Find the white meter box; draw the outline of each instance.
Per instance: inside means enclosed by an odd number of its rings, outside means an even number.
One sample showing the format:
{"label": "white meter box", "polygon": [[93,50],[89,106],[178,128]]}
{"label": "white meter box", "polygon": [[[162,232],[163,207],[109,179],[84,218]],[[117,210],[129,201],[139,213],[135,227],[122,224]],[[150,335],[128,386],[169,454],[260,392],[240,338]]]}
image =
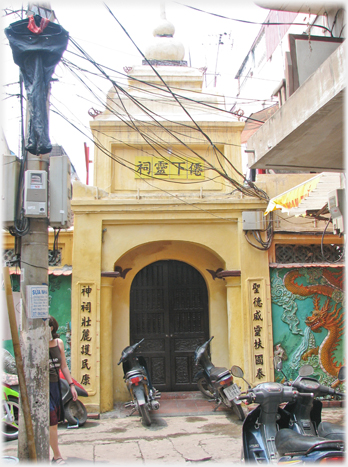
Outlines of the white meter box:
{"label": "white meter box", "polygon": [[24,202],[25,217],[34,217],[38,218],[43,217],[47,217],[47,172],[43,170],[27,170],[25,173]]}
{"label": "white meter box", "polygon": [[48,286],[42,285],[30,285],[26,287],[26,291],[27,311],[28,319],[45,318],[49,318],[48,309]]}

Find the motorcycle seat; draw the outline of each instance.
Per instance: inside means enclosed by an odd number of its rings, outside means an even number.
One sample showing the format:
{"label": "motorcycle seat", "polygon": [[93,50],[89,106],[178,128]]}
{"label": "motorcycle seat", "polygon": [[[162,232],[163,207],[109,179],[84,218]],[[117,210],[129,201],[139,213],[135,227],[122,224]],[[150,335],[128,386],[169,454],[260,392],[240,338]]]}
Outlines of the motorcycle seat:
{"label": "motorcycle seat", "polygon": [[318,427],[318,435],[321,437],[328,439],[345,439],[345,431],[343,426],[329,422],[321,422]]}
{"label": "motorcycle seat", "polygon": [[336,440],[328,443],[326,438],[320,437],[319,436],[305,435],[300,434],[288,428],[283,428],[276,433],[275,440],[275,445],[280,456],[289,455],[293,455],[296,453],[304,453],[317,444],[325,442],[324,446],[316,446],[316,450],[325,450],[341,451],[344,441],[337,437]]}
{"label": "motorcycle seat", "polygon": [[214,367],[210,370],[209,375],[212,381],[216,381],[221,378],[229,374],[230,374],[230,372],[227,368],[223,367]]}

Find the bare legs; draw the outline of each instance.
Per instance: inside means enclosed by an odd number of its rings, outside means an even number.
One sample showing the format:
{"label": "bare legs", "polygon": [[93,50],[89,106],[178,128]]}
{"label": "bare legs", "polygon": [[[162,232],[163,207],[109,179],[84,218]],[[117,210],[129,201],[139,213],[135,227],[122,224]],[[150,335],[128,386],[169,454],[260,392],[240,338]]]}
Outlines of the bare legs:
{"label": "bare legs", "polygon": [[53,451],[53,455],[54,459],[62,458],[58,445],[58,425],[53,425],[55,426],[50,426],[50,445]]}

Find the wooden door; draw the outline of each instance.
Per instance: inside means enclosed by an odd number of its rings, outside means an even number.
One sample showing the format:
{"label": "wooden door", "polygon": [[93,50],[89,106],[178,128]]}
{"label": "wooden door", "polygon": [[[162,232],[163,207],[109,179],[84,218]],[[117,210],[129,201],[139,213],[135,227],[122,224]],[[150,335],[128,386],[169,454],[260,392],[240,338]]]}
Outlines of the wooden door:
{"label": "wooden door", "polygon": [[198,390],[193,380],[196,371],[194,367],[193,356],[195,349],[209,338],[208,305],[208,296],[205,281],[199,272],[191,266],[183,262],[171,260],[154,262],[141,270],[135,277],[131,287],[130,302],[130,339],[132,344],[144,338],[145,340],[139,349],[140,353],[144,356],[147,362],[153,384],[159,391],[179,391]]}

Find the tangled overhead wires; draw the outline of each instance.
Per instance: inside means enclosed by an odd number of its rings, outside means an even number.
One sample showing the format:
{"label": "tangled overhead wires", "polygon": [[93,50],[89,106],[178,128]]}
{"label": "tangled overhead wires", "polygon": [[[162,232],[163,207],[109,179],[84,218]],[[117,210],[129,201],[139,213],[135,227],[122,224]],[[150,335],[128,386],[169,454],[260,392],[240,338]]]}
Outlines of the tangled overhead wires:
{"label": "tangled overhead wires", "polygon": [[24,194],[23,190],[24,184],[24,179],[28,153],[25,149],[24,123],[23,108],[23,79],[21,74],[20,77],[20,100],[21,122],[21,146],[22,156],[20,162],[20,168],[18,180],[18,185],[16,195],[15,205],[14,220],[14,225],[9,228],[10,234],[16,237],[21,237],[27,235],[29,231],[30,227],[30,219],[24,216],[23,198]]}
{"label": "tangled overhead wires", "polygon": [[[225,179],[236,189],[245,195],[250,196],[257,197],[264,200],[268,200],[267,194],[258,188],[251,182],[246,183],[245,177],[239,172],[218,146],[218,143],[214,143],[191,116],[186,106],[183,105],[182,100],[189,99],[174,92],[165,82],[154,67],[149,63],[155,73],[160,79],[162,86],[155,86],[149,83],[141,83],[157,88],[161,93],[162,98],[167,95],[178,104],[189,119],[190,125],[180,122],[180,126],[186,126],[196,131],[199,135],[205,139],[215,155],[216,160],[218,164],[214,164],[203,157],[192,148],[189,144],[185,143],[178,133],[169,128],[165,123],[167,120],[162,116],[158,115],[145,104],[121,86],[106,72],[105,67],[103,67],[90,57],[75,40],[70,37],[70,42],[75,46],[82,56],[92,64],[101,74],[106,79],[112,83],[117,101],[112,105],[112,101],[106,104],[107,111],[113,114],[130,128],[139,133],[147,145],[152,148],[157,155],[164,156],[159,152],[168,148],[168,142],[159,139],[158,132],[158,127],[173,139],[182,147],[201,160],[205,167]],[[134,118],[127,109],[123,102],[124,97],[135,105],[146,118],[146,124],[144,120],[140,121]],[[231,175],[230,171],[235,172],[237,176],[243,179],[245,183],[240,183],[236,178]],[[125,29],[120,25],[140,53],[145,58],[141,51],[134,43]],[[203,106],[209,104],[191,99],[192,102]],[[63,61],[64,65],[72,69],[71,65],[67,61]],[[135,170],[135,167],[131,168],[128,160],[128,168]],[[109,8],[107,7],[110,13],[117,20]],[[115,161],[115,154],[110,155]],[[109,151],[102,150],[105,154]],[[84,81],[78,78],[88,87]],[[226,166],[230,169],[228,172]]]}
{"label": "tangled overhead wires", "polygon": [[[199,158],[204,166],[205,170],[209,170],[216,174],[211,180],[217,181],[218,176],[232,185],[234,189],[247,196],[256,197],[265,201],[269,200],[269,196],[241,174],[222,150],[223,142],[213,142],[210,137],[201,127],[193,117],[188,109],[191,105],[200,106],[223,112],[224,110],[209,103],[200,98],[196,99],[187,97],[168,85],[156,69],[140,50],[109,8],[105,5],[109,12],[120,26],[157,77],[160,81],[160,85],[143,81],[132,77],[132,82],[127,89],[122,86],[107,72],[108,68],[98,63],[70,36],[70,43],[74,45],[78,52],[77,56],[82,58],[97,69],[97,73],[84,70],[65,58],[61,61],[93,95],[103,106],[108,114],[112,114],[128,128],[138,133],[148,147],[152,150],[148,155],[153,155],[165,158],[163,152],[167,151],[169,144],[165,137],[159,135],[165,135],[176,142],[174,155],[184,160],[193,156]],[[162,115],[158,115],[147,103],[160,100],[165,103],[174,101],[181,109],[186,116],[188,121],[173,121]],[[112,84],[113,95],[110,90],[106,103],[101,98],[97,97],[91,86],[81,77],[81,73],[90,73],[108,81]],[[136,172],[137,168],[135,164],[125,158],[120,157],[116,152],[104,146],[98,136],[102,132],[98,128],[94,133],[93,143],[103,153],[128,169]],[[263,240],[259,232],[254,232],[254,243],[246,237],[249,243],[259,249],[268,249],[272,240],[273,230],[272,220],[267,229],[267,240]],[[195,150],[194,145],[187,143],[187,133],[184,128],[190,129],[189,137],[191,141],[197,135],[196,140],[201,144],[204,140],[216,158],[209,160],[200,153]],[[136,117],[130,113],[127,102],[133,104],[138,110]],[[113,134],[111,140],[123,145],[132,146],[125,141],[117,140]],[[148,179],[163,180],[159,177],[149,176]],[[183,183],[179,181],[162,179],[172,183]],[[142,146],[136,150],[147,151]],[[166,123],[175,124],[174,129]],[[132,93],[132,89],[137,91],[141,90],[141,92]],[[139,83],[139,88],[135,88],[135,83]],[[238,178],[242,179],[244,183],[239,182]],[[168,192],[158,187],[153,187],[164,191]],[[230,115],[234,112],[228,111]],[[142,114],[145,118],[138,116]],[[186,137],[185,142],[182,136]]]}

